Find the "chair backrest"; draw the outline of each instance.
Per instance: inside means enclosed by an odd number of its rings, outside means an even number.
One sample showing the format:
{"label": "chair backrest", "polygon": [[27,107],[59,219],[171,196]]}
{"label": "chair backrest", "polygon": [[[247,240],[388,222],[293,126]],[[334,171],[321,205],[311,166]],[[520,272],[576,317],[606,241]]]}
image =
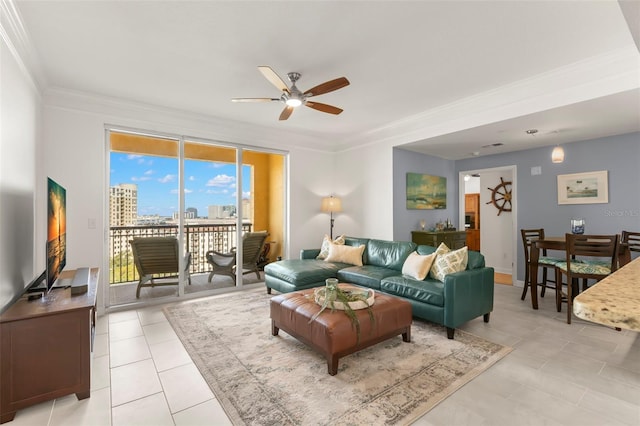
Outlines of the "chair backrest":
{"label": "chair backrest", "polygon": [[585,257],[590,257],[605,258],[610,266],[611,273],[617,269],[617,255],[618,251],[619,235],[597,235],[575,234],[568,233],[565,235],[566,241],[566,255],[567,269],[570,270],[570,266],[572,259],[576,262],[576,256]]}
{"label": "chair backrest", "polygon": [[260,255],[268,235],[267,231],[262,231],[260,232],[248,232],[243,235],[243,264],[253,266],[257,264]]}
{"label": "chair backrest", "polygon": [[[525,264],[529,264],[530,258],[531,240],[536,239],[544,239],[545,234],[544,233],[544,229],[521,229],[521,233],[524,251]],[[546,256],[546,249],[544,249],[542,254]]]}
{"label": "chair backrest", "polygon": [[130,240],[135,262],[138,272],[141,276],[148,275],[166,273],[179,273],[178,239],[174,237],[137,237]]}
{"label": "chair backrest", "polygon": [[631,252],[640,252],[640,232],[622,231],[622,235],[620,240],[619,255],[619,265],[620,267],[625,265],[631,261]]}

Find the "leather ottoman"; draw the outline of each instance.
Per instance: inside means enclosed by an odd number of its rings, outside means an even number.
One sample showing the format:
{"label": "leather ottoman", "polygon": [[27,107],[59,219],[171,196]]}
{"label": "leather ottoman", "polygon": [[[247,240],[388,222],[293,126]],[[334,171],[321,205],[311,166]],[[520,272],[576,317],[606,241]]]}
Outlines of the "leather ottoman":
{"label": "leather ottoman", "polygon": [[411,305],[408,301],[377,292],[375,294],[375,302],[371,308],[375,320],[371,321],[368,309],[355,310],[360,326],[359,340],[354,326],[343,311],[337,310],[333,312],[328,308],[314,320],[310,322],[311,319],[321,308],[313,299],[314,288],[275,296],[270,300],[270,315],[272,322],[272,335],[276,337],[281,329],[325,356],[327,360],[328,374],[336,375],[340,358],[401,334],[404,342],[410,342],[412,315]]}

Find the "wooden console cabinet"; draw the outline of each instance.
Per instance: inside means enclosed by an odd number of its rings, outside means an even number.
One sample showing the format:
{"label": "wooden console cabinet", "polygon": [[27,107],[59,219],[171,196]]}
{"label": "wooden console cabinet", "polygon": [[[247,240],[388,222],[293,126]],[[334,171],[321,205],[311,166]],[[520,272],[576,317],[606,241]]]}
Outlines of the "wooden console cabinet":
{"label": "wooden console cabinet", "polygon": [[[31,301],[19,299],[0,316],[0,424],[13,420],[17,410],[48,400],[75,393],[79,400],[90,397],[91,356],[96,310],[96,297],[99,268],[92,268],[87,292],[83,294],[71,295],[71,289],[53,289],[41,298]],[[73,277],[74,271],[64,271],[60,278]]]}
{"label": "wooden console cabinet", "polygon": [[428,245],[438,247],[440,243],[444,243],[451,249],[458,249],[464,247],[466,243],[466,231],[443,231],[439,232],[421,231],[412,231],[412,241],[419,245]]}

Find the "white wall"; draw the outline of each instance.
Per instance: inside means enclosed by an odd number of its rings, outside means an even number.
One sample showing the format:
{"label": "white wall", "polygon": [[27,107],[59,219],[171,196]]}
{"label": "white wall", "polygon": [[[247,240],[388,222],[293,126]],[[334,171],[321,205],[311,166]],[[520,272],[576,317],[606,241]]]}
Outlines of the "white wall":
{"label": "white wall", "polygon": [[506,181],[513,182],[512,170],[500,170],[480,171],[480,218],[481,250],[485,257],[486,266],[494,267],[496,272],[507,274],[512,274],[513,250],[513,212],[503,212],[498,216],[498,209],[492,204],[487,204],[491,199],[491,191],[487,188],[494,188],[501,183],[501,177]]}
{"label": "white wall", "polygon": [[45,224],[44,180],[36,171],[39,161],[41,107],[39,94],[36,87],[24,69],[19,59],[14,57],[3,37],[0,47],[0,143],[0,269],[0,310],[5,308],[13,299],[20,296],[25,286],[38,274],[44,270],[45,238],[44,228]]}
{"label": "white wall", "polygon": [[[85,266],[104,266],[104,242],[109,226],[106,214],[106,198],[108,183],[106,167],[107,146],[105,139],[105,125],[113,125],[241,144],[251,141],[253,147],[284,150],[289,153],[289,212],[290,224],[287,241],[289,257],[298,258],[300,249],[319,247],[324,234],[329,232],[329,216],[320,212],[320,198],[334,192],[341,196],[335,187],[333,154],[299,147],[298,135],[279,135],[275,138],[248,126],[236,127],[234,123],[216,123],[209,119],[147,106],[142,107],[132,104],[64,93],[51,93],[45,100],[44,125],[45,157],[48,159],[38,178],[49,175],[66,188],[68,218],[67,237],[67,269]],[[340,232],[342,216],[337,215],[336,231]],[[89,230],[89,219],[94,219],[98,227]],[[104,285],[108,279],[104,270],[99,284]]]}
{"label": "white wall", "polygon": [[473,176],[467,181],[465,181],[465,194],[472,194],[479,193],[481,189],[480,184],[480,177],[473,177]]}
{"label": "white wall", "polygon": [[344,151],[334,157],[334,178],[337,195],[342,197],[343,213],[336,215],[335,229],[338,234],[345,234],[350,236],[393,240],[393,147],[381,143]]}

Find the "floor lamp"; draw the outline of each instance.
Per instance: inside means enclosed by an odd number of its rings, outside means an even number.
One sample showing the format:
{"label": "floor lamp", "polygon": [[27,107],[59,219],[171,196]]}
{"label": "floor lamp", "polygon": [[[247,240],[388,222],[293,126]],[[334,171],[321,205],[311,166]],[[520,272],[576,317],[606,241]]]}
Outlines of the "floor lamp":
{"label": "floor lamp", "polygon": [[341,203],[341,199],[333,196],[329,196],[331,197],[326,197],[322,198],[321,209],[322,212],[330,212],[330,236],[332,242],[333,240],[333,232],[334,222],[333,213],[342,211]]}

